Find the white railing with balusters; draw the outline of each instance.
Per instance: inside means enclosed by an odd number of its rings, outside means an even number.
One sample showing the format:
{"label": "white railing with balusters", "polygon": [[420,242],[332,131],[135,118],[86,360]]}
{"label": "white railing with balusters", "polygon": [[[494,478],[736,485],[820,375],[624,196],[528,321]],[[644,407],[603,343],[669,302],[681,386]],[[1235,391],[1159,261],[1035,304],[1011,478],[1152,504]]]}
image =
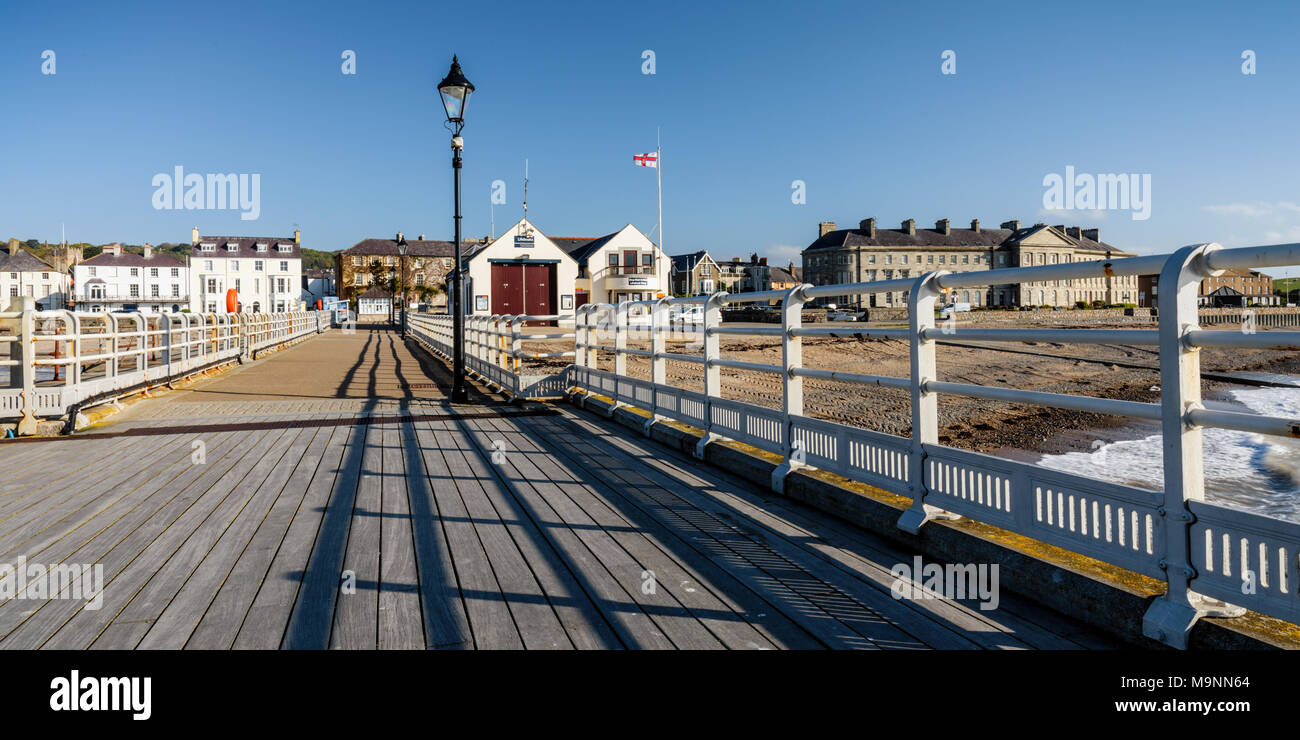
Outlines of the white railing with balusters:
{"label": "white railing with balusters", "polygon": [[[673,419],[704,430],[697,455],[715,438],[733,439],[782,456],[771,486],[781,492],[787,474],[803,466],[821,468],[912,499],[897,526],[915,534],[931,519],[964,516],[1163,580],[1169,590],[1151,606],[1143,622],[1147,636],[1181,648],[1199,616],[1239,614],[1239,605],[1300,624],[1300,524],[1231,509],[1205,500],[1201,428],[1213,427],[1300,438],[1300,421],[1219,408],[1201,399],[1198,349],[1212,346],[1294,350],[1300,346],[1300,331],[1204,331],[1198,324],[1196,296],[1200,280],[1225,270],[1300,264],[1300,244],[1231,249],[1201,243],[1164,255],[963,273],[931,272],[915,278],[822,286],[804,285],[788,290],[585,305],[576,312],[574,333],[525,333],[523,322],[557,317],[467,316],[467,368],[516,397],[543,395],[564,382],[581,398],[594,393],[649,412],[652,419]],[[943,394],[1157,420],[1164,425],[1164,492],[1145,490],[945,446],[938,440],[937,403]],[[1162,395],[1155,404],[940,381],[936,366],[936,339],[955,331],[970,339],[993,342],[1033,341],[1142,344],[1159,348]],[[935,323],[936,299],[946,291],[1002,284],[1159,274],[1161,286],[1157,330],[977,329]],[[908,291],[908,329],[853,329],[856,335],[904,339],[910,345],[910,374],[905,378],[804,367],[802,338],[844,334],[841,327],[802,326],[802,308],[817,297]],[[804,416],[802,384],[805,377],[905,389],[911,394],[912,435],[900,437]],[[777,374],[782,382],[781,408],[769,408],[721,397],[722,368]],[[561,338],[574,336],[573,365],[545,381],[523,373],[521,360],[567,354],[522,351],[521,339]],[[754,363],[723,357],[719,339],[727,334],[780,337],[781,364]],[[694,329],[698,354],[668,353],[669,310],[677,305],[703,305],[703,322]],[[780,301],[780,327],[723,326],[723,305]],[[417,338],[443,356],[451,356],[451,316],[425,316],[412,322]],[[667,361],[700,365],[701,387],[692,390],[667,381]],[[649,359],[649,380],[629,375],[628,357]],[[650,310],[648,325],[631,324],[629,313]],[[600,368],[601,353],[612,354],[612,369]],[[628,346],[633,335],[649,342],[649,348]]]}
{"label": "white railing with balusters", "polygon": [[97,313],[63,310],[39,311],[28,309],[0,313],[0,346],[9,349],[0,365],[8,374],[7,387],[0,387],[0,420],[18,420],[17,434],[34,434],[37,418],[72,416],[85,405],[111,400],[125,393],[172,380],[220,363],[232,361],[329,329],[330,315],[317,311],[268,314],[125,313]]}

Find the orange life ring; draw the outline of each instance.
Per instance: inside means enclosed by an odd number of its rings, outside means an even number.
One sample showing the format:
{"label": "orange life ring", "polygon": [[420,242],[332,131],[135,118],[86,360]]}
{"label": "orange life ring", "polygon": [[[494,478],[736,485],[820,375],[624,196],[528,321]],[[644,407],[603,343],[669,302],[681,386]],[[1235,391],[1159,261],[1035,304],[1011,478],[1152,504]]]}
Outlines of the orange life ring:
{"label": "orange life ring", "polygon": [[323,309],[323,300],[319,298],[316,302],[316,308],[318,311]]}
{"label": "orange life ring", "polygon": [[226,295],[226,309],[228,313],[237,313],[239,307],[238,294],[235,289],[228,289]]}

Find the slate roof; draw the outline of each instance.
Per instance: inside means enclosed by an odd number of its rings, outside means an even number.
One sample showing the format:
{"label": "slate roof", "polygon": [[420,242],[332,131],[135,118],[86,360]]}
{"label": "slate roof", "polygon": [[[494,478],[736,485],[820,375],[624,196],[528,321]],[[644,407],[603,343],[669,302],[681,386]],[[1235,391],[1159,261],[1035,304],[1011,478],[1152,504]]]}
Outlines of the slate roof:
{"label": "slate roof", "polygon": [[[455,243],[452,241],[407,239],[407,257],[455,257]],[[338,254],[349,255],[378,256],[399,256],[396,239],[367,238],[347,249],[343,250]],[[462,240],[462,253],[466,252],[474,240]]]}
{"label": "slate roof", "polygon": [[[248,259],[302,259],[301,246],[295,243],[292,237],[250,237],[228,236],[202,236],[196,244],[192,245],[191,258],[211,259],[215,258]],[[216,251],[202,251],[201,244],[216,244]],[[267,244],[267,252],[255,252],[255,244]],[[292,249],[288,252],[280,252],[276,248],[285,244]],[[235,252],[228,251],[228,245],[234,241],[238,247]]]}
{"label": "slate roof", "polygon": [[687,254],[670,256],[673,269],[679,272],[689,272],[707,255],[706,251],[703,250]]}
{"label": "slate roof", "polygon": [[1112,245],[1085,237],[1075,237],[1044,224],[1034,225],[1013,230],[1002,228],[982,228],[978,231],[967,228],[950,228],[948,235],[934,228],[915,228],[915,234],[909,234],[901,228],[888,228],[876,227],[874,237],[862,229],[840,229],[829,232],[813,242],[804,251],[847,247],[918,248],[969,248],[990,249],[1017,243],[1045,229],[1052,229],[1079,248],[1121,254],[1127,254]]}
{"label": "slate roof", "polygon": [[599,237],[547,237],[580,265],[585,266],[589,257],[605,246],[613,238],[620,232],[615,232]]}
{"label": "slate roof", "polygon": [[[791,273],[789,269],[785,267],[774,266],[770,268],[769,277],[771,283],[796,283],[801,282],[801,278],[796,275]],[[801,272],[801,268],[795,267],[796,272]]]}
{"label": "slate roof", "polygon": [[95,256],[81,261],[77,265],[137,267],[158,267],[162,268],[185,267],[184,262],[169,254],[154,252],[147,259],[143,255],[127,252],[119,254],[111,254],[104,251]]}
{"label": "slate roof", "polygon": [[22,249],[11,255],[6,248],[0,247],[0,271],[18,272],[37,271],[42,272],[55,271],[55,268],[28,252]]}

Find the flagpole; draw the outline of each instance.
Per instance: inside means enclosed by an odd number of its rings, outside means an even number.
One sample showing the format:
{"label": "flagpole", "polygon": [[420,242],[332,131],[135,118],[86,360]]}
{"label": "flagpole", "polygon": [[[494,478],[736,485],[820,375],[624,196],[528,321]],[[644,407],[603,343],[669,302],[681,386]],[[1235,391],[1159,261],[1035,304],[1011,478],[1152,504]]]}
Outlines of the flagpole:
{"label": "flagpole", "polygon": [[663,249],[662,226],[662,163],[660,130],[657,127],[657,141],[656,162],[658,190],[658,211],[659,245],[661,252]]}

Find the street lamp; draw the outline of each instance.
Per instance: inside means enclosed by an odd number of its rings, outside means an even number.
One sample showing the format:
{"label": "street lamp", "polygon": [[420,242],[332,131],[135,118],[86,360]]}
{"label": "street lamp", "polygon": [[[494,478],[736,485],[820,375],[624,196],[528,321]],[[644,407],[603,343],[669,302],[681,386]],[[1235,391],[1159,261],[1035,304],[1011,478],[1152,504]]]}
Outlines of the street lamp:
{"label": "street lamp", "polygon": [[407,307],[406,292],[406,265],[405,260],[408,247],[407,243],[402,232],[398,232],[396,240],[399,257],[399,267],[401,294],[401,327],[400,331],[402,339],[406,339],[406,311]]}
{"label": "street lamp", "polygon": [[453,151],[455,268],[452,295],[450,300],[453,316],[453,368],[454,380],[451,401],[461,403],[469,401],[465,383],[464,340],[464,292],[461,238],[461,208],[460,185],[461,157],[463,141],[460,135],[464,125],[464,116],[469,97],[475,89],[462,72],[455,54],[450,69],[446,77],[439,83],[438,88],[446,114],[448,127],[452,132],[451,146]]}

